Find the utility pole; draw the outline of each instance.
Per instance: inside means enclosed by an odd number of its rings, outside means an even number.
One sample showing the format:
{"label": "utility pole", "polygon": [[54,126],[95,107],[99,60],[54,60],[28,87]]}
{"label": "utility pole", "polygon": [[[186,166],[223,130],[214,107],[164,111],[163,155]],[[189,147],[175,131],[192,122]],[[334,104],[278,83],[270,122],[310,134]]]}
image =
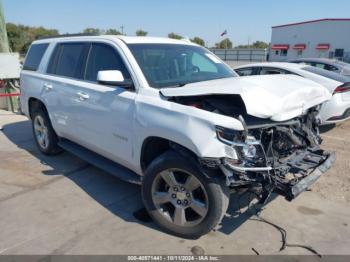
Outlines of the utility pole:
{"label": "utility pole", "polygon": [[7,33],[5,19],[4,15],[4,11],[2,3],[2,0],[0,0],[0,53],[7,53],[10,51],[9,48],[8,38]]}
{"label": "utility pole", "polygon": [[121,32],[123,36],[124,34],[124,25],[123,25],[119,28],[121,28]]}

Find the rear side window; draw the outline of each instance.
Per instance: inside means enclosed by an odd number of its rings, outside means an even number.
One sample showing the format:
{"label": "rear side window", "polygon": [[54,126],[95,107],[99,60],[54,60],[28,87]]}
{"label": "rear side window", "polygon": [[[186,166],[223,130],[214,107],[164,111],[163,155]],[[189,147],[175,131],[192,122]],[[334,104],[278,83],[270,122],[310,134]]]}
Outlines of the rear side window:
{"label": "rear side window", "polygon": [[76,78],[82,78],[83,67],[84,57],[86,49],[86,44],[82,43],[67,43],[63,44],[59,44],[56,48],[51,57],[47,72],[51,74],[67,77]]}
{"label": "rear side window", "polygon": [[340,70],[336,67],[332,65],[326,64],[325,65],[324,69],[329,71],[336,72]]}
{"label": "rear side window", "polygon": [[90,81],[97,82],[97,75],[99,71],[108,70],[118,70],[122,72],[124,79],[130,79],[131,77],[118,53],[111,47],[107,45],[103,44],[92,44],[88,57],[86,70],[85,75],[85,79]]}
{"label": "rear side window", "polygon": [[253,68],[243,68],[241,69],[236,69],[235,71],[241,76],[249,76],[253,75],[253,70],[254,72]]}
{"label": "rear side window", "polygon": [[276,68],[262,68],[260,72],[260,75],[266,75],[283,74],[289,74],[291,73],[287,71],[282,69]]}
{"label": "rear side window", "polygon": [[47,49],[49,44],[33,44],[30,49],[27,55],[23,68],[23,70],[36,71],[37,71],[44,54]]}

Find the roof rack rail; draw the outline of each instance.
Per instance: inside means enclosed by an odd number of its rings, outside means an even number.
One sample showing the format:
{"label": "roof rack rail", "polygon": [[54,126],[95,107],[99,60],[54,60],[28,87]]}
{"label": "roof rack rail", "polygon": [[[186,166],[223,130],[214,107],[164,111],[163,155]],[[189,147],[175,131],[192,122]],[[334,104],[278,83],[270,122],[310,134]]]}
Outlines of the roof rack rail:
{"label": "roof rack rail", "polygon": [[82,33],[79,33],[75,34],[66,34],[51,36],[44,36],[37,39],[40,40],[47,39],[58,38],[70,37],[81,36],[98,36],[101,34],[90,34]]}

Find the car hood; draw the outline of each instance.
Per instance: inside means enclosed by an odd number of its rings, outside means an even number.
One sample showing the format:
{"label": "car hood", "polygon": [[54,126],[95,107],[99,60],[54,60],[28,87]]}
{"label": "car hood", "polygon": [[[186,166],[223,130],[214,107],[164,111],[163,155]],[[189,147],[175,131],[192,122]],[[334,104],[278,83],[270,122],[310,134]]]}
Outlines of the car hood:
{"label": "car hood", "polygon": [[320,85],[314,82],[295,75],[265,75],[260,76],[234,77],[188,84],[184,87],[170,88],[164,88],[160,90],[161,94],[166,97],[204,96],[207,95],[240,95],[245,105],[248,114],[257,117],[270,119],[274,121],[283,121],[291,119],[301,115],[309,109],[330,99],[331,95],[327,89]]}

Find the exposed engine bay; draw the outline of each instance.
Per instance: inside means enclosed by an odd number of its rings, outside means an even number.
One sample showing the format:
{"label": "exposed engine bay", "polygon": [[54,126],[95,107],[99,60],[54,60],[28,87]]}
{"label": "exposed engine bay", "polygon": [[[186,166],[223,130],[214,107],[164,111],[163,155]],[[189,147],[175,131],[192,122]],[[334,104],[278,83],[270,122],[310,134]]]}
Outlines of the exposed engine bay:
{"label": "exposed engine bay", "polygon": [[[311,108],[302,116],[283,122],[276,122],[251,116],[246,113],[245,106],[239,95],[209,95],[207,96],[185,97],[173,98],[174,102],[233,117],[240,120],[245,130],[241,132],[217,127],[217,136],[221,141],[234,149],[237,158],[220,160],[222,161],[215,166],[221,168],[226,177],[226,185],[232,188],[246,188],[253,189],[261,195],[262,201],[273,191],[285,196],[287,200],[292,200],[318,179],[332,164],[335,160],[335,154],[326,152],[319,147],[322,142],[319,132],[318,107]],[[202,163],[213,168],[213,163],[208,160]]]}

